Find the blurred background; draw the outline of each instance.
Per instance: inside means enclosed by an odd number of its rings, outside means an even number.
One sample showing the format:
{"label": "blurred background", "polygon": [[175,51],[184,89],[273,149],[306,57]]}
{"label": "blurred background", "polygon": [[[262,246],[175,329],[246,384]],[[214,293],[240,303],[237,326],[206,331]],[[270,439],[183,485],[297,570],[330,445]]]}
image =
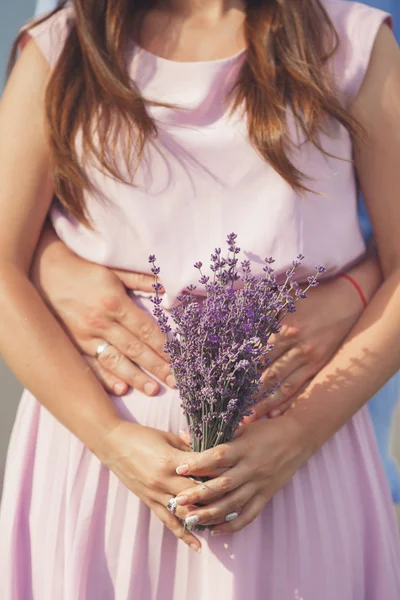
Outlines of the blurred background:
{"label": "blurred background", "polygon": [[[34,0],[0,0],[0,95],[3,88],[5,77],[9,52],[14,38],[19,29],[32,15],[34,10],[35,4]],[[9,371],[0,358],[0,495],[2,485],[6,452],[11,429],[15,415],[18,400],[21,394],[21,386]],[[1,334],[1,324],[0,326],[0,336]]]}
{"label": "blurred background", "polygon": [[[12,42],[18,30],[33,14],[35,7],[35,0],[0,0],[0,95],[4,85],[8,56]],[[0,359],[0,498],[2,485],[7,446],[18,402],[22,389],[18,382]],[[400,0],[379,0],[380,7],[395,13],[395,28],[400,34]],[[400,464],[400,403],[399,403],[393,431],[393,454]],[[45,9],[47,0],[39,0],[42,9]],[[376,0],[363,0],[367,3],[377,5]],[[398,510],[400,524],[400,504]],[[0,325],[0,336],[1,334],[1,323]]]}

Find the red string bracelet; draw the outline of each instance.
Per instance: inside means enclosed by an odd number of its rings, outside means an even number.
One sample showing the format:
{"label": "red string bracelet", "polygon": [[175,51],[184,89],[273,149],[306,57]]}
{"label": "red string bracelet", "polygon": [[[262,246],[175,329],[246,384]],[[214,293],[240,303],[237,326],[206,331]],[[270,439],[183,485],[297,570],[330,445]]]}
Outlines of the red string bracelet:
{"label": "red string bracelet", "polygon": [[346,273],[342,273],[340,276],[348,280],[354,287],[357,291],[363,303],[364,307],[368,307],[368,302],[359,284],[350,276]]}

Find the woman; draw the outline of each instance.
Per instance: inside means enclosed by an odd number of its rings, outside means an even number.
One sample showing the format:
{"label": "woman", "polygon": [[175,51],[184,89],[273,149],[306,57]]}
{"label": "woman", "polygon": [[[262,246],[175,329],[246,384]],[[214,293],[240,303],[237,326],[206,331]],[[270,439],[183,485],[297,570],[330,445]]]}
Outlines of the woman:
{"label": "woman", "polygon": [[[85,264],[60,243],[49,224],[42,236],[34,268],[34,281],[83,352],[88,353],[86,359],[106,388],[118,395],[124,395],[129,384],[153,395],[159,391],[157,379],[151,377],[151,373],[169,375],[163,354],[154,351],[161,346],[160,332],[153,328],[153,334],[144,339],[140,332],[152,326],[148,314],[132,303],[127,303],[126,293],[121,281],[135,292],[151,292],[152,277],[120,271],[108,274],[90,263]],[[275,354],[274,367],[265,374],[265,385],[274,384],[271,375],[282,380],[280,391],[254,408],[257,416],[278,416],[286,411],[303,387],[333,355],[360,315],[360,302],[348,284],[333,280],[312,292],[312,301],[305,304],[287,321],[281,334],[275,341]],[[393,417],[399,398],[400,373],[391,379],[368,404],[381,456],[395,504],[400,502],[400,472],[391,454],[391,437]],[[352,274],[356,281],[361,280],[367,296],[376,291],[379,267],[371,254],[366,264],[359,265]],[[110,295],[126,308],[125,321],[121,323],[114,311],[109,312],[102,301],[102,293],[106,299]],[[373,234],[364,203],[360,202],[359,215],[364,237],[368,242]],[[368,2],[372,6],[393,12],[395,26],[400,20],[397,7],[392,0]],[[122,350],[132,344],[132,336],[146,348],[133,362]],[[56,2],[38,0],[35,14],[40,15],[55,8]],[[114,340],[102,354],[95,358],[99,331],[105,341]],[[115,338],[115,323],[119,324],[119,337]],[[102,286],[98,279],[102,272]],[[368,286],[363,282],[367,276]],[[142,364],[148,372],[140,369]],[[91,316],[96,315],[95,324]],[[292,336],[295,329],[299,334]]]}
{"label": "woman", "polygon": [[[311,1],[243,3],[170,1],[142,11],[122,0],[112,6],[75,0],[72,10],[62,10],[35,28],[9,80],[0,111],[2,188],[0,204],[1,310],[5,316],[1,350],[10,366],[31,391],[25,393],[11,440],[0,528],[3,596],[15,599],[174,598],[327,598],[399,598],[399,550],[394,516],[365,409],[359,410],[399,367],[400,252],[394,223],[398,222],[398,133],[399,51],[387,25],[388,15],[356,3]],[[307,271],[323,261],[334,276],[362,257],[365,247],[357,226],[355,177],[349,160],[354,148],[357,174],[367,199],[385,279],[338,353],[303,392],[295,407],[284,418],[245,425],[239,438],[213,452],[190,455],[177,435],[183,423],[176,391],[162,387],[163,398],[155,400],[137,390],[110,400],[28,281],[30,262],[55,189],[65,208],[53,207],[52,219],[60,236],[77,254],[92,261],[129,270],[146,271],[148,254],[155,251],[162,262],[167,306],[191,280],[189,265],[222,241],[229,230],[238,231],[242,247],[255,257],[273,254],[283,272],[299,250],[308,256]],[[195,515],[222,537],[184,532],[177,519]],[[185,479],[187,474],[215,474],[205,488]],[[331,21],[342,41],[334,55]],[[175,515],[166,509],[172,497],[180,497]],[[167,235],[179,217],[183,224],[178,235]],[[242,510],[236,520],[225,524],[226,514]],[[149,300],[136,298],[139,304],[149,309]],[[44,92],[47,83],[47,133]],[[362,38],[363,52],[355,49]]]}

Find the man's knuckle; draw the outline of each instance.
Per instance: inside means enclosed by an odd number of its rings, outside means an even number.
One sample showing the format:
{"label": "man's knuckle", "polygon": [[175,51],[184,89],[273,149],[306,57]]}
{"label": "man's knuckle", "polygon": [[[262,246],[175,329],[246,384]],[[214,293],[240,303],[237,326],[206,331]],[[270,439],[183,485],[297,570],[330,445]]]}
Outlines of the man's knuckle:
{"label": "man's knuckle", "polygon": [[265,383],[265,387],[268,389],[271,385],[273,385],[277,384],[280,380],[280,375],[277,369],[273,367],[269,367],[267,371],[267,375]]}
{"label": "man's knuckle", "polygon": [[113,313],[115,313],[119,311],[121,307],[121,298],[119,295],[115,294],[109,294],[111,295],[106,295],[101,298],[100,302],[101,306],[105,308],[108,312]]}
{"label": "man's knuckle", "polygon": [[164,365],[166,364],[162,362],[158,362],[154,363],[151,369],[151,373],[158,376],[159,379],[163,380],[167,378],[171,373],[171,371],[168,366]]}
{"label": "man's knuckle", "polygon": [[283,400],[285,400],[289,398],[294,392],[294,387],[293,383],[288,381],[284,381],[280,386],[279,390]]}
{"label": "man's knuckle", "polygon": [[326,356],[326,352],[324,348],[321,344],[309,341],[301,344],[300,347],[302,354],[307,360],[307,364],[319,364],[324,360]]}
{"label": "man's knuckle", "polygon": [[313,353],[312,353],[310,362],[311,366],[315,369],[319,369],[326,362],[327,362],[328,357],[328,353],[325,348],[321,347],[323,346],[317,345],[319,346],[314,346],[314,348]]}
{"label": "man's knuckle", "polygon": [[129,384],[135,389],[144,389],[144,386],[147,381],[147,379],[145,375],[139,370],[133,369],[131,373],[129,375]]}
{"label": "man's knuckle", "polygon": [[281,336],[288,340],[295,342],[297,340],[298,340],[301,335],[301,326],[298,322],[298,324],[284,325],[283,326],[279,334]]}
{"label": "man's knuckle", "polygon": [[82,315],[80,322],[80,329],[85,332],[90,331],[103,329],[105,325],[105,319],[104,315],[100,310],[92,308],[85,311]]}
{"label": "man's knuckle", "polygon": [[117,368],[121,361],[121,356],[120,352],[116,349],[114,347],[110,346],[101,354],[99,358],[104,367],[110,370]]}
{"label": "man's knuckle", "polygon": [[127,355],[131,358],[137,358],[142,353],[143,349],[143,344],[137,339],[133,339],[126,344],[126,351]]}
{"label": "man's knuckle", "polygon": [[151,338],[154,333],[154,327],[155,326],[150,323],[146,322],[140,325],[139,330],[139,334],[140,338],[144,340],[149,340],[147,339]]}

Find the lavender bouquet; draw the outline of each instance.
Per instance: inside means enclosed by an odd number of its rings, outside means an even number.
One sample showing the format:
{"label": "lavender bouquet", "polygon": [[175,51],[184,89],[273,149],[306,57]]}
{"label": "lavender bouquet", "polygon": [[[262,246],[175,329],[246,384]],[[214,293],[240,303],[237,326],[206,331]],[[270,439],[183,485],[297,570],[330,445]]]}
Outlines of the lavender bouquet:
{"label": "lavender bouquet", "polygon": [[[261,392],[261,374],[269,363],[268,354],[273,348],[269,342],[271,335],[279,332],[281,322],[286,314],[294,312],[296,301],[300,298],[304,298],[309,287],[317,286],[318,275],[326,270],[321,266],[317,266],[315,275],[308,278],[308,286],[303,290],[294,279],[296,269],[304,258],[300,254],[287,272],[285,281],[279,285],[272,266],[273,258],[265,258],[264,276],[258,278],[252,275],[249,261],[245,260],[239,265],[240,248],[236,244],[237,234],[231,233],[227,239],[228,251],[226,259],[218,247],[211,256],[210,277],[202,272],[202,263],[198,262],[194,266],[200,273],[199,283],[206,288],[206,297],[202,300],[195,294],[196,286],[189,286],[186,292],[178,297],[179,303],[171,311],[174,328],[169,325],[169,317],[162,307],[161,286],[159,279],[160,270],[154,255],[149,257],[155,279],[155,296],[152,300],[154,307],[153,312],[161,329],[166,335],[165,349],[169,356],[182,402],[182,408],[187,419],[192,451],[200,452],[232,440],[236,430],[244,416],[251,414],[250,407],[260,400]],[[263,392],[262,397],[274,392],[274,388]]]}

